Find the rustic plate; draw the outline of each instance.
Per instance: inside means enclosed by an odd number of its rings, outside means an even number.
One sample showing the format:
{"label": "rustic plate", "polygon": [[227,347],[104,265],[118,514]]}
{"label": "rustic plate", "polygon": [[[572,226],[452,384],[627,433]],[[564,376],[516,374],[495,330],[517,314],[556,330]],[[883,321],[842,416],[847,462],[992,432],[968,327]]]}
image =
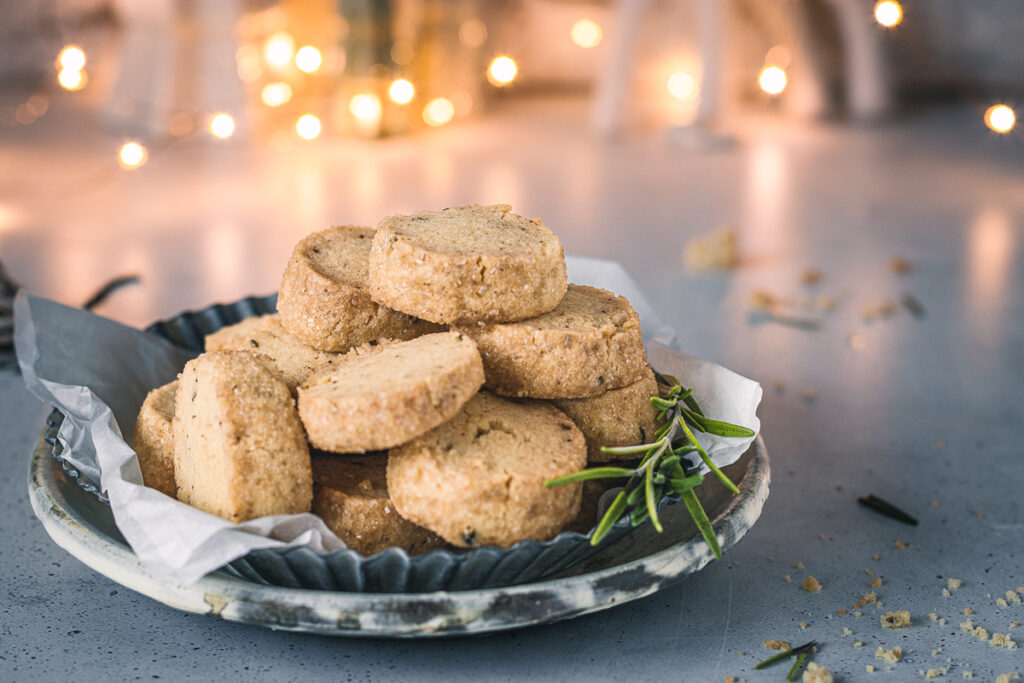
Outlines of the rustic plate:
{"label": "rustic plate", "polygon": [[[628,535],[554,579],[516,586],[451,592],[441,591],[418,593],[340,592],[268,586],[218,571],[187,587],[152,575],[140,563],[116,529],[109,507],[77,484],[51,455],[51,445],[41,438],[31,463],[29,485],[33,509],[54,541],[86,565],[126,587],[181,610],[279,629],[328,635],[409,638],[477,634],[563,620],[644,597],[705,566],[713,557],[681,504],[667,507],[662,516],[666,532],[657,535],[648,525]],[[770,473],[767,453],[760,436],[740,460],[725,469],[733,480],[740,482],[740,495],[732,496],[712,477],[698,491],[724,551],[737,543],[758,518],[768,494]]]}

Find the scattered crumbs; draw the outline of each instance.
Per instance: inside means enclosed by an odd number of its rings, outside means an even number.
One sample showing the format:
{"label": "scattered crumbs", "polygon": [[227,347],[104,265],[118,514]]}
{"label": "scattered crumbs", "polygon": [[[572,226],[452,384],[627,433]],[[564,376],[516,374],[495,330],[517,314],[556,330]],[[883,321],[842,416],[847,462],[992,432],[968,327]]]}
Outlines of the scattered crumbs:
{"label": "scattered crumbs", "polygon": [[1009,605],[1008,604],[1005,599],[999,597],[996,601],[997,606],[1002,607],[1006,607]]}
{"label": "scattered crumbs", "polygon": [[940,647],[935,649],[931,650],[931,655],[935,656],[942,652],[942,648]]}
{"label": "scattered crumbs", "polygon": [[806,630],[808,626],[807,622],[800,622],[799,627],[800,625],[801,630]]}
{"label": "scattered crumbs", "polygon": [[963,609],[963,613],[966,615],[971,615],[974,613],[972,608],[968,607]]}
{"label": "scattered crumbs", "polygon": [[948,672],[950,667],[948,665],[938,669],[932,668],[933,669],[928,669],[925,673],[926,678],[933,679],[944,675]]}
{"label": "scattered crumbs", "polygon": [[820,283],[822,279],[822,274],[820,270],[813,268],[808,268],[801,274],[801,280],[804,285],[814,285]]}
{"label": "scattered crumbs", "polygon": [[961,579],[952,578],[948,578],[947,583],[947,587],[951,590],[956,590],[960,588],[963,583]]}
{"label": "scattered crumbs", "polygon": [[743,651],[738,651],[738,656],[742,656],[741,657],[745,655],[745,652]]}
{"label": "scattered crumbs", "polygon": [[843,627],[843,633],[842,637],[849,637],[847,636],[853,635],[853,631],[847,627]]}
{"label": "scattered crumbs", "polygon": [[796,569],[804,569],[805,567],[803,563],[801,562],[797,562],[795,566]]}
{"label": "scattered crumbs", "polygon": [[800,392],[801,396],[805,401],[809,402],[813,402],[817,400],[818,396],[818,392],[812,389],[805,389]]}
{"label": "scattered crumbs", "polygon": [[875,658],[891,663],[896,663],[900,661],[903,655],[902,648],[899,646],[893,647],[892,649],[886,650],[879,646],[875,653]]}
{"label": "scattered crumbs", "polygon": [[993,633],[990,640],[990,645],[1010,649],[1017,649],[1017,643],[1010,638],[1009,634]]}
{"label": "scattered crumbs", "polygon": [[751,307],[757,310],[769,310],[773,308],[779,303],[776,297],[770,293],[759,288],[751,293],[750,301]]}
{"label": "scattered crumbs", "polygon": [[895,547],[900,550],[904,549],[909,546],[908,545],[908,544],[902,541],[898,541],[897,543],[896,541]]}
{"label": "scattered crumbs", "polygon": [[964,670],[962,673],[962,677],[966,679],[973,679],[973,672],[968,670]]}
{"label": "scattered crumbs", "polygon": [[728,674],[724,676],[724,683],[736,683],[737,679],[732,675]]}
{"label": "scattered crumbs", "polygon": [[708,233],[694,237],[685,244],[683,254],[683,260],[686,267],[695,270],[723,270],[735,267],[739,264],[738,242],[736,229],[730,226],[721,226]]}
{"label": "scattered crumbs", "polygon": [[877,594],[873,591],[864,594],[861,600],[860,600],[855,604],[855,608],[859,608],[863,606],[868,604],[877,603]]}
{"label": "scattered crumbs", "polygon": [[931,502],[932,507],[937,507],[939,506],[939,502],[937,499],[933,499]]}
{"label": "scattered crumbs", "polygon": [[837,610],[837,614],[840,616],[842,616],[846,614],[847,612],[846,610],[841,608],[842,609]]}
{"label": "scattered crumbs", "polygon": [[984,627],[978,626],[971,632],[975,637],[980,640],[985,641],[989,640],[990,634]]}
{"label": "scattered crumbs", "polygon": [[878,588],[882,586],[882,579],[880,578],[874,578],[871,582],[871,587],[874,588]]}
{"label": "scattered crumbs", "polygon": [[822,590],[822,586],[819,581],[812,576],[808,576],[804,581],[801,587],[806,591],[814,593],[818,592]]}
{"label": "scattered crumbs", "polygon": [[874,672],[875,668],[873,665],[866,665],[866,670],[869,674],[870,673]]}
{"label": "scattered crumbs", "polygon": [[789,582],[793,581],[790,575],[785,575],[782,577],[784,581]]}
{"label": "scattered crumbs", "polygon": [[766,641],[761,644],[765,648],[778,651],[782,651],[791,649],[790,643],[786,641],[781,641],[772,639]]}
{"label": "scattered crumbs", "polygon": [[819,534],[818,539],[821,540],[825,540],[826,538],[827,537],[823,534]]}
{"label": "scattered crumbs", "polygon": [[938,617],[937,613],[931,612],[933,613],[929,613],[929,617],[931,621],[937,621]]}
{"label": "scattered crumbs", "polygon": [[911,613],[907,610],[900,610],[893,612],[887,612],[879,618],[883,628],[902,628],[911,624]]}
{"label": "scattered crumbs", "polygon": [[857,648],[863,647],[863,642],[861,641],[854,641],[853,646]]}
{"label": "scattered crumbs", "polygon": [[947,621],[946,619],[942,618],[941,618],[938,620],[940,625],[946,625]]}
{"label": "scattered crumbs", "polygon": [[880,559],[880,555],[876,554],[872,556],[872,559],[875,561],[879,561]]}
{"label": "scattered crumbs", "polygon": [[1015,621],[1011,621],[1010,626],[1010,628],[1015,628],[1019,627],[1019,622]]}
{"label": "scattered crumbs", "polygon": [[828,669],[813,662],[809,662],[803,674],[802,679],[803,683],[834,683],[834,678]]}
{"label": "scattered crumbs", "polygon": [[1016,592],[1020,593],[1024,593],[1024,586],[1019,586],[1016,588]]}
{"label": "scattered crumbs", "polygon": [[970,632],[974,629],[974,625],[972,619],[967,619],[959,624],[961,630],[965,632]]}
{"label": "scattered crumbs", "polygon": [[858,610],[854,612],[854,614],[856,617],[860,617],[864,614],[860,611]]}
{"label": "scattered crumbs", "polygon": [[865,573],[869,576],[873,576],[874,574],[873,570],[867,569],[865,569]]}
{"label": "scattered crumbs", "polygon": [[1020,681],[1019,673],[1015,672],[1008,672],[997,676],[995,683],[1011,683],[1015,681]]}
{"label": "scattered crumbs", "polygon": [[1012,602],[1018,604],[1022,604],[1022,599],[1020,595],[1016,592],[1012,590],[1008,590],[1005,594],[1007,601]]}
{"label": "scattered crumbs", "polygon": [[911,264],[905,257],[897,255],[891,258],[889,264],[889,268],[894,274],[901,275],[909,273],[911,269]]}
{"label": "scattered crumbs", "polygon": [[874,604],[875,607],[877,608],[881,608],[883,605],[882,601],[878,600],[876,600]]}
{"label": "scattered crumbs", "polygon": [[942,596],[945,597],[950,597],[951,595],[950,591],[946,588],[943,588],[941,592]]}
{"label": "scattered crumbs", "polygon": [[984,516],[984,514],[982,510],[979,509],[974,511],[974,515],[979,517]]}

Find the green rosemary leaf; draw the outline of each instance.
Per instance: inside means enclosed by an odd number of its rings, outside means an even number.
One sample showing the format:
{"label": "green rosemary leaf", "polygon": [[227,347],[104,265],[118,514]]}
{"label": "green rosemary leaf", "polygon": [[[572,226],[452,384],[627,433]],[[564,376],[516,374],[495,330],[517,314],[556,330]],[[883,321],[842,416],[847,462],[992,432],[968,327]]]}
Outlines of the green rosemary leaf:
{"label": "green rosemary leaf", "polygon": [[711,551],[713,555],[716,559],[721,559],[722,555],[718,541],[710,522],[693,489],[685,491],[681,494],[681,498]]}
{"label": "green rosemary leaf", "polygon": [[678,421],[690,441],[696,448],[699,455],[703,461],[709,468],[733,494],[739,494],[739,489],[713,462],[706,453],[690,430],[682,416],[681,415]]}
{"label": "green rosemary leaf", "polygon": [[631,455],[644,453],[658,446],[658,442],[648,444],[642,444],[634,446],[616,447],[602,447],[600,452],[615,455]]}
{"label": "green rosemary leaf", "polygon": [[701,484],[704,478],[703,475],[698,474],[689,477],[675,478],[669,479],[668,485],[671,490],[677,493],[682,493],[693,489]]}
{"label": "green rosemary leaf", "polygon": [[770,657],[754,666],[755,670],[759,670],[776,662],[796,654],[805,654],[811,651],[816,645],[816,641],[811,641],[795,648],[788,649]]}
{"label": "green rosemary leaf", "polygon": [[654,467],[652,466],[647,468],[645,480],[645,497],[647,510],[653,525],[658,533],[662,532],[663,528],[658,517],[656,507],[656,501],[654,495],[653,477]]}
{"label": "green rosemary leaf", "polygon": [[687,390],[685,398],[683,400],[687,407],[694,412],[703,417],[704,414],[702,410],[696,400],[692,395],[692,388]]}
{"label": "green rosemary leaf", "polygon": [[626,508],[627,489],[623,489],[616,497],[613,502],[600,521],[592,536],[590,543],[593,546],[598,545],[608,533],[610,529],[618,520],[622,515]]}
{"label": "green rosemary leaf", "polygon": [[637,486],[631,490],[627,497],[627,507],[631,507],[635,505],[639,502],[641,498],[644,494],[644,487]]}
{"label": "green rosemary leaf", "polygon": [[697,428],[706,433],[724,437],[742,437],[746,438],[754,436],[754,432],[748,428],[723,421],[715,420],[697,414],[683,407],[682,412],[696,424]]}
{"label": "green rosemary leaf", "polygon": [[800,667],[806,658],[809,651],[805,650],[805,651],[801,653],[794,663],[789,672],[786,679],[788,681],[795,681],[796,674],[798,673]]}
{"label": "green rosemary leaf", "polygon": [[666,400],[659,397],[651,397],[650,401],[653,406],[661,410],[668,410],[676,406],[676,401],[672,400]]}
{"label": "green rosemary leaf", "polygon": [[[648,513],[647,508],[643,506],[640,506],[633,509],[630,513],[631,526],[635,527],[645,522],[648,518]],[[638,487],[636,491],[642,491],[643,489]]]}
{"label": "green rosemary leaf", "polygon": [[620,467],[598,467],[583,470],[544,482],[546,487],[553,487],[571,483],[594,479],[613,478],[619,478],[628,477],[634,474],[634,470]]}

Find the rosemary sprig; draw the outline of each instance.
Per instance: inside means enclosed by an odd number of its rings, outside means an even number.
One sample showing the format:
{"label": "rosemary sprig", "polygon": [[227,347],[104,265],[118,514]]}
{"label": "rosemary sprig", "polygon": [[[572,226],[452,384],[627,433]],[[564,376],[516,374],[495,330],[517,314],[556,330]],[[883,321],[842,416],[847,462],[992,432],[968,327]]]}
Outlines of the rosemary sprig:
{"label": "rosemary sprig", "polygon": [[807,656],[809,650],[804,650],[798,657],[791,668],[786,678],[787,681],[794,681],[800,668]]}
{"label": "rosemary sprig", "polygon": [[[788,649],[770,657],[755,665],[754,669],[759,670],[795,654],[804,655],[817,645],[815,640],[809,642],[794,648]],[[790,673],[792,674],[792,669]]]}
{"label": "rosemary sprig", "polygon": [[627,456],[643,455],[637,468],[600,467],[578,471],[546,482],[549,487],[593,479],[626,479],[625,484],[599,522],[591,538],[591,546],[599,544],[618,520],[628,513],[632,526],[636,527],[649,520],[658,533],[664,531],[657,512],[657,504],[664,496],[679,495],[714,556],[721,559],[721,550],[709,519],[694,491],[705,479],[697,470],[699,464],[687,457],[694,452],[733,494],[739,494],[739,489],[711,460],[694,435],[693,429],[709,434],[730,437],[752,437],[754,432],[744,427],[706,417],[689,388],[684,389],[675,376],[656,374],[660,396],[651,397],[651,403],[658,411],[659,425],[652,443],[621,447],[603,447],[602,452],[614,455]]}
{"label": "rosemary sprig", "polygon": [[858,497],[857,502],[864,506],[875,510],[891,518],[910,525],[917,526],[919,521],[908,513],[872,493],[865,497]]}

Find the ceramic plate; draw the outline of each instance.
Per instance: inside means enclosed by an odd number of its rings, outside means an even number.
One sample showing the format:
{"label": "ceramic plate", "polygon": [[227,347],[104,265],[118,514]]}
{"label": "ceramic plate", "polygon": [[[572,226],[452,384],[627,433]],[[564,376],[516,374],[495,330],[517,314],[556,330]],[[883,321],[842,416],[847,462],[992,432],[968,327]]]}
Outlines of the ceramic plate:
{"label": "ceramic plate", "polygon": [[[666,532],[657,535],[647,524],[554,579],[520,585],[476,590],[411,593],[343,592],[269,586],[218,571],[188,587],[152,575],[140,563],[116,529],[109,507],[77,484],[51,456],[51,446],[42,438],[33,456],[29,484],[33,509],[54,541],[87,566],[126,587],[175,608],[278,629],[341,636],[412,638],[479,634],[562,620],[604,609],[650,595],[706,565],[713,557],[681,504],[667,507],[662,515]],[[740,495],[732,496],[711,476],[698,490],[724,551],[735,545],[757,520],[768,495],[770,473],[767,453],[760,436],[740,460],[724,470],[740,485]]]}

